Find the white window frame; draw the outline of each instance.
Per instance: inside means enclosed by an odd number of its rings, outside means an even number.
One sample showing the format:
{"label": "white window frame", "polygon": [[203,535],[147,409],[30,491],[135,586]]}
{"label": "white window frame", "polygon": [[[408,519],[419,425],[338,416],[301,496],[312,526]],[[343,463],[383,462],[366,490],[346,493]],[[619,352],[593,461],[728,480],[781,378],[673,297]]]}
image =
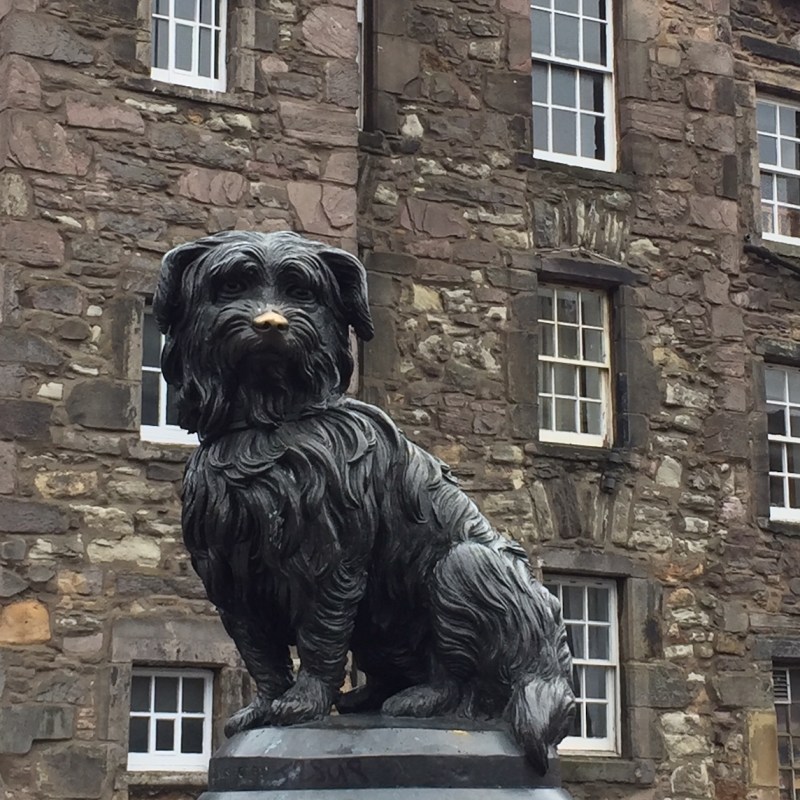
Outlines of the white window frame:
{"label": "white window frame", "polygon": [[[199,441],[196,433],[190,433],[177,425],[167,423],[167,398],[168,386],[160,367],[148,366],[141,364],[142,373],[157,373],[159,378],[158,407],[158,425],[140,425],[140,438],[144,441],[167,444],[176,444],[188,446],[197,446]],[[159,332],[160,352],[164,350],[165,336]],[[143,338],[145,334],[144,324],[142,328]],[[146,316],[151,312],[145,311]]]}
{"label": "white window frame", "polygon": [[364,127],[366,105],[365,100],[366,86],[365,65],[364,61],[365,45],[365,12],[364,5],[366,0],[356,0],[357,44],[356,64],[357,68],[359,92],[357,112],[357,122],[358,130],[362,131]]}
{"label": "white window frame", "polygon": [[[790,409],[796,409],[800,412],[800,397],[797,402],[790,401],[788,379],[791,372],[800,376],[800,369],[768,363],[765,367],[765,372],[783,373],[784,389],[784,402],[766,399],[767,406],[782,406],[784,411],[784,430],[789,432],[789,435],[767,433],[768,446],[772,443],[779,443],[783,445],[795,445],[800,446],[800,437],[791,437],[790,416]],[[777,521],[800,522],[800,506],[796,507],[789,506],[789,489],[788,482],[790,478],[800,480],[800,472],[789,472],[787,460],[788,454],[783,446],[782,465],[781,471],[769,469],[770,484],[773,478],[783,478],[784,506],[773,505],[770,486],[770,518]]]}
{"label": "white window frame", "polygon": [[[775,133],[759,130],[758,125],[758,113],[756,113],[756,130],[758,142],[760,179],[762,186],[765,175],[771,176],[772,190],[772,200],[765,200],[762,193],[760,200],[760,207],[762,215],[762,229],[765,206],[769,206],[773,230],[772,232],[762,230],[762,238],[773,241],[797,245],[800,244],[800,236],[788,236],[777,232],[779,228],[778,210],[781,206],[796,209],[800,215],[800,207],[788,203],[777,201],[777,179],[782,176],[800,178],[800,169],[785,168],[781,163],[782,159],[781,142],[785,140],[800,143],[800,139],[782,133],[780,119],[780,109],[784,107],[800,113],[800,104],[793,103],[767,96],[758,95],[756,109],[761,104],[776,106],[776,129]],[[760,140],[762,136],[775,140],[776,146],[777,164],[768,164],[761,161],[761,153]]]}
{"label": "white window frame", "polygon": [[[533,144],[533,154],[535,158],[576,166],[611,172],[617,170],[617,130],[615,92],[614,59],[613,0],[606,0],[606,20],[582,14],[582,4],[578,13],[565,12],[544,8],[541,1],[536,10],[550,11],[550,33],[551,51],[554,47],[556,13],[579,19],[579,49],[583,44],[583,20],[601,21],[605,23],[607,64],[603,65],[585,61],[531,51],[532,69],[535,62],[548,67],[560,66],[576,70],[576,106],[572,108],[553,105],[551,98],[551,83],[548,77],[548,100],[546,104],[532,101],[533,107],[548,108],[548,149],[538,148],[534,137]],[[589,113],[594,117],[600,114],[580,111],[580,73],[598,74],[603,76],[604,137],[605,157],[600,159],[580,155],[580,113]],[[560,109],[576,112],[576,155],[555,152],[552,148],[553,138],[552,109]],[[534,0],[530,5],[530,19],[533,26]]]}
{"label": "white window frame", "polygon": [[[582,347],[582,338],[580,334],[583,328],[598,330],[595,326],[584,325],[582,321],[582,304],[580,300],[582,294],[600,295],[602,301],[602,328],[603,362],[565,358],[554,355],[543,355],[541,345],[542,337],[539,335],[539,345],[538,362],[546,364],[562,364],[578,367],[599,368],[601,372],[600,387],[600,400],[602,419],[602,434],[594,434],[579,432],[560,431],[543,426],[540,419],[538,428],[539,441],[577,446],[600,447],[609,447],[612,439],[614,409],[612,401],[611,380],[612,375],[610,317],[610,299],[607,292],[573,285],[542,284],[540,288],[554,291],[554,317],[553,321],[540,319],[537,312],[537,330],[541,335],[542,325],[552,325],[554,329],[554,343],[557,343],[557,331],[558,323],[556,298],[559,291],[578,292],[578,322],[576,326],[569,322],[570,327],[577,327],[579,347]],[[549,395],[554,401],[557,396],[553,385],[553,391]],[[539,385],[538,404],[543,393]]]}
{"label": "white window frame", "polygon": [[[132,677],[147,677],[151,679],[150,712],[129,710],[129,718],[150,718],[148,752],[128,752],[127,770],[152,772],[161,771],[207,771],[212,748],[213,674],[210,670],[186,669],[179,668],[163,669],[141,668],[135,667],[132,672]],[[179,682],[179,700],[183,699],[183,678],[199,678],[204,680],[203,712],[163,712],[154,710],[155,679],[159,677],[177,678]],[[203,752],[195,754],[182,753],[178,750],[166,751],[156,751],[155,746],[156,726],[155,721],[161,719],[174,721],[174,743],[180,746],[181,722],[183,718],[203,719]]]}
{"label": "white window frame", "polygon": [[[546,573],[542,581],[551,591],[554,586],[559,587],[556,596],[562,601],[562,587],[567,586],[584,588],[584,620],[568,620],[565,616],[565,621],[584,625],[584,658],[573,657],[573,675],[576,671],[574,667],[589,666],[606,667],[606,695],[608,699],[607,722],[607,737],[566,736],[558,746],[558,752],[562,754],[571,753],[605,755],[619,755],[621,722],[619,637],[618,601],[616,581],[585,576]],[[607,627],[609,631],[609,658],[605,660],[588,658],[588,629],[591,625]],[[609,603],[607,623],[588,620],[588,588],[600,588],[608,590]],[[582,730],[586,729],[585,706],[576,687],[577,710]]]}
{"label": "white window frame", "polygon": [[[151,18],[151,80],[223,93],[226,89],[226,66],[227,0],[212,0],[212,14],[216,15],[211,24],[199,23],[199,0],[195,0],[196,15],[194,20],[178,19],[175,15],[175,0],[166,0],[169,5],[168,15],[154,13],[156,0],[151,0],[152,5]],[[193,62],[191,70],[183,70],[175,66],[176,48],[176,29],[177,23],[192,28],[192,46]],[[216,62],[218,74],[218,78],[199,75],[199,31],[201,27],[212,31],[212,63]],[[155,58],[155,26],[153,21],[157,19],[167,21],[168,25],[168,68],[155,67],[152,63]],[[219,32],[218,50],[214,50],[214,32]]]}

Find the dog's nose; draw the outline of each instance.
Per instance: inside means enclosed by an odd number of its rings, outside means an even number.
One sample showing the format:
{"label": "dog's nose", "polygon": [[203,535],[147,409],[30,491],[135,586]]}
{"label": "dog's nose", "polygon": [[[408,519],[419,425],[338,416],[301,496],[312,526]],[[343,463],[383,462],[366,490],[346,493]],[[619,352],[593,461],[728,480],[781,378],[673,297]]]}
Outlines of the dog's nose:
{"label": "dog's nose", "polygon": [[273,311],[269,311],[259,315],[253,319],[253,325],[257,328],[266,330],[273,329],[282,331],[289,327],[289,321],[282,315]]}

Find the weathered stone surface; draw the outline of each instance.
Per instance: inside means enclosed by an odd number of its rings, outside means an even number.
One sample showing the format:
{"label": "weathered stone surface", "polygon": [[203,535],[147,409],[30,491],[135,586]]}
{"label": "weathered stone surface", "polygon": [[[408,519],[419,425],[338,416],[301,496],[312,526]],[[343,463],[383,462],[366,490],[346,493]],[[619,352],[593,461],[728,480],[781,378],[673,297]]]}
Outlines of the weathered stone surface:
{"label": "weathered stone surface", "polygon": [[93,61],[94,56],[90,48],[75,34],[66,20],[44,13],[30,13],[22,11],[14,11],[5,16],[0,24],[0,53],[13,53],[72,64],[87,64]]}
{"label": "weathered stone surface", "polygon": [[52,406],[47,403],[33,401],[11,400],[0,400],[0,438],[37,440],[49,438],[50,425],[52,412]]}
{"label": "weathered stone surface", "polygon": [[300,102],[292,100],[282,100],[279,104],[279,113],[286,136],[306,143],[334,146],[345,146],[351,144],[356,124],[356,119],[352,111],[344,111],[310,102]]}
{"label": "weathered stone surface", "polygon": [[13,165],[52,174],[71,175],[85,175],[89,168],[91,147],[81,139],[69,135],[59,123],[46,117],[28,112],[3,112],[8,118],[0,127],[0,131],[4,130],[6,141],[0,144],[0,153],[7,153],[6,158]]}
{"label": "weathered stone surface", "polygon": [[42,267],[57,267],[64,262],[64,243],[58,231],[57,226],[44,222],[6,221],[0,231],[0,251],[9,259],[26,265]]}
{"label": "weathered stone surface", "polygon": [[240,174],[233,172],[216,171],[195,167],[180,177],[178,185],[178,192],[183,195],[202,202],[217,205],[235,205],[243,196],[247,188],[247,182]]}
{"label": "weathered stone surface", "polygon": [[0,213],[13,217],[23,217],[28,215],[30,208],[30,190],[24,178],[17,173],[6,171],[0,175]]}
{"label": "weathered stone surface", "polygon": [[52,311],[64,314],[79,314],[83,311],[84,301],[84,295],[78,287],[69,284],[49,283],[34,287],[28,293],[31,304],[36,309]]}
{"label": "weathered stone surface", "polygon": [[24,58],[15,55],[11,55],[0,60],[0,111],[7,108],[38,109],[41,102],[41,82],[38,74],[32,64]]}
{"label": "weathered stone surface", "polygon": [[16,573],[4,567],[0,567],[0,597],[5,598],[11,597],[24,591],[27,587],[27,582]]}
{"label": "weathered stone surface", "polygon": [[120,130],[140,134],[144,132],[144,122],[139,111],[128,105],[115,102],[93,95],[69,94],[66,99],[65,106],[67,123],[72,126],[111,130]]}
{"label": "weathered stone surface", "polygon": [[7,533],[62,534],[68,529],[68,523],[62,511],[56,506],[38,502],[4,498],[0,498],[0,530]]}
{"label": "weathered stone surface", "polygon": [[24,600],[10,603],[0,608],[0,644],[15,645],[27,645],[48,642],[51,637],[49,612],[44,604],[35,600]]}
{"label": "weathered stone surface", "polygon": [[313,8],[303,21],[302,30],[306,44],[310,52],[344,59],[355,59],[357,52],[357,36],[356,19],[351,9],[332,5],[320,5]]}
{"label": "weathered stone surface", "polygon": [[38,704],[5,708],[0,708],[0,755],[23,755],[29,753],[34,741],[70,739],[74,732],[74,709],[61,706],[51,706]]}
{"label": "weathered stone surface", "polygon": [[36,781],[42,790],[48,792],[50,797],[59,798],[81,797],[90,800],[101,797],[107,773],[108,756],[105,746],[93,744],[73,744],[58,750],[49,750],[42,758]]}
{"label": "weathered stone surface", "polygon": [[92,563],[131,562],[143,567],[157,567],[161,558],[161,553],[159,545],[151,539],[143,536],[127,536],[119,540],[97,539],[89,543],[87,547],[87,556]]}
{"label": "weathered stone surface", "polygon": [[126,384],[99,379],[81,382],[74,386],[66,401],[67,412],[71,421],[84,427],[117,430],[134,430],[136,426],[137,410],[137,398],[135,388]]}

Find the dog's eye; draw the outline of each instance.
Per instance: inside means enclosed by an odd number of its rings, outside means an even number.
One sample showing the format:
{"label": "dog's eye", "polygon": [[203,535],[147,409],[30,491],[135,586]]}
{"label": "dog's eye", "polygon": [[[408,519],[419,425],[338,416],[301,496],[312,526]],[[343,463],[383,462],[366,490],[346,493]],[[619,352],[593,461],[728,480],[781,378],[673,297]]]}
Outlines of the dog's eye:
{"label": "dog's eye", "polygon": [[227,278],[220,286],[220,291],[222,295],[229,296],[235,296],[241,294],[246,288],[246,284],[242,279],[232,278]]}
{"label": "dog's eye", "polygon": [[314,292],[310,289],[299,284],[291,284],[285,288],[286,295],[291,299],[301,302],[309,302],[314,300],[315,298]]}

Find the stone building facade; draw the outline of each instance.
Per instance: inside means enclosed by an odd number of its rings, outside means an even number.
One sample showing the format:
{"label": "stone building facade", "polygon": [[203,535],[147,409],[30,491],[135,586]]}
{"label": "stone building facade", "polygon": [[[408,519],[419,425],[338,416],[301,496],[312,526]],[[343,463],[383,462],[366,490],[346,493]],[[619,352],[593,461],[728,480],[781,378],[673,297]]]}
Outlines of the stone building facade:
{"label": "stone building facade", "polygon": [[[210,674],[214,743],[221,741],[220,723],[248,691],[237,657],[205,599],[180,543],[178,490],[187,446],[142,435],[143,316],[163,253],[173,245],[221,228],[296,229],[361,254],[368,268],[376,338],[361,352],[360,396],[387,409],[413,439],[446,460],[494,523],[529,547],[550,586],[604,608],[573,610],[573,632],[591,652],[595,628],[606,637],[582,671],[607,677],[599,693],[584,685],[580,734],[562,756],[563,778],[576,798],[772,800],[790,796],[792,687],[800,657],[800,545],[792,467],[793,371],[800,363],[800,229],[795,220],[798,129],[785,127],[800,99],[800,8],[791,0],[560,0],[530,5],[528,0],[373,0],[230,0],[220,3],[224,92],[152,78],[156,0],[0,0],[0,794],[12,799],[195,797],[203,785],[203,771],[128,769],[133,678],[144,670],[203,668]],[[568,314],[578,290],[602,303],[605,367],[593,367],[605,387],[603,430],[591,428],[592,389],[571,388],[590,438],[548,434],[544,408],[560,399],[543,376],[571,361],[549,345],[547,297]],[[592,95],[595,151],[565,159],[554,85],[539,106],[550,114],[552,142],[533,141],[531,48],[540,69],[585,74],[606,93]],[[588,45],[600,19],[606,32],[605,69],[580,71],[572,59],[544,58],[534,13]],[[577,333],[591,338],[588,306]]]}

